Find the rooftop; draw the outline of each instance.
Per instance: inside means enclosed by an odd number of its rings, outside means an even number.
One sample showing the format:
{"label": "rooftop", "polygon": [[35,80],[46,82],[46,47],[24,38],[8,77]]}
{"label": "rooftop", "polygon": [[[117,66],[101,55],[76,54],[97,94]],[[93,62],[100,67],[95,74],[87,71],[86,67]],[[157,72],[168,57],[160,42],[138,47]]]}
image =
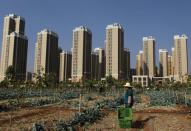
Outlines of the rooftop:
{"label": "rooftop", "polygon": [[155,40],[156,39],[152,36],[147,36],[149,37],[143,37],[143,41],[151,40]]}
{"label": "rooftop", "polygon": [[97,47],[99,48],[95,48],[94,51],[99,50],[103,50],[103,48]]}
{"label": "rooftop", "polygon": [[72,54],[72,52],[70,51],[64,51],[60,54]]}
{"label": "rooftop", "polygon": [[178,35],[174,35],[174,39],[188,39],[188,37],[184,34],[180,35],[182,36]]}
{"label": "rooftop", "polygon": [[6,16],[5,17],[5,18],[9,18],[18,19],[18,18],[24,20],[24,21],[26,20],[22,17],[15,14],[10,14]]}
{"label": "rooftop", "polygon": [[168,52],[167,49],[159,49],[159,52]]}
{"label": "rooftop", "polygon": [[80,27],[76,27],[73,31],[73,32],[78,31],[85,31],[91,34],[92,33],[91,30],[84,26],[78,26]]}
{"label": "rooftop", "polygon": [[22,38],[26,40],[28,40],[27,36],[21,34],[15,33],[17,32],[12,32],[11,34],[6,37],[9,37],[14,36]]}
{"label": "rooftop", "polygon": [[58,37],[58,35],[54,32],[50,30],[46,29],[42,30],[42,31],[38,33],[38,35],[41,34],[48,34],[52,35],[56,37]]}
{"label": "rooftop", "polygon": [[123,28],[120,24],[116,23],[108,25],[107,25],[106,29],[109,29],[118,28],[122,30],[123,30]]}

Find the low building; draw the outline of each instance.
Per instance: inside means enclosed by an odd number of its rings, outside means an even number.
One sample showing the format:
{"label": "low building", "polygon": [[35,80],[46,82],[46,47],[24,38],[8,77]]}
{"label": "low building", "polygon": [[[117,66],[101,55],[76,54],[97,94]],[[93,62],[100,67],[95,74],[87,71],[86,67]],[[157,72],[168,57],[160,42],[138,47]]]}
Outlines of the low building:
{"label": "low building", "polygon": [[144,87],[148,87],[150,84],[149,76],[145,75],[137,76],[136,75],[132,76],[132,78],[133,83],[135,83],[139,84],[139,83]]}
{"label": "low building", "polygon": [[163,77],[152,77],[152,82],[157,83],[161,83],[162,84],[168,81],[172,81],[173,80],[173,76],[167,76]]}

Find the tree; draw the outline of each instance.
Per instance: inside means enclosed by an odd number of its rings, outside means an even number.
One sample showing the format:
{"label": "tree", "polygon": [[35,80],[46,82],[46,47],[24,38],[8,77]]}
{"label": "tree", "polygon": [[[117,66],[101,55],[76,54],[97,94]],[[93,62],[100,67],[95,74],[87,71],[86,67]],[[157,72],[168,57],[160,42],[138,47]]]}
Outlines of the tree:
{"label": "tree", "polygon": [[110,75],[111,76],[107,76],[106,79],[106,88],[111,88],[114,84],[115,79]]}
{"label": "tree", "polygon": [[90,93],[91,89],[93,89],[93,81],[91,80],[86,80],[85,83],[86,90],[87,88]]}
{"label": "tree", "polygon": [[105,85],[104,81],[99,81],[97,85],[97,89],[99,90],[99,93],[103,93],[105,90]]}
{"label": "tree", "polygon": [[15,70],[13,66],[9,66],[7,69],[5,75],[6,73],[6,77],[8,80],[12,80],[16,78],[15,76],[16,76]]}
{"label": "tree", "polygon": [[141,83],[133,83],[133,85],[135,89],[140,89],[138,90],[142,89],[142,87]]}

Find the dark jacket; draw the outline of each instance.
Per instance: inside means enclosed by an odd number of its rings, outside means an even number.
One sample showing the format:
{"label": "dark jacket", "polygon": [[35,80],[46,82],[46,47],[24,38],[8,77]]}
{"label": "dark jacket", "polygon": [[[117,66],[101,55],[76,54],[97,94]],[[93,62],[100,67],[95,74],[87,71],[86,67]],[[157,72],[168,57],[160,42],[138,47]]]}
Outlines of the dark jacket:
{"label": "dark jacket", "polygon": [[131,96],[131,103],[129,104],[133,105],[134,101],[133,100],[133,92],[132,88],[127,88],[129,89],[125,91],[125,95],[124,102],[126,104],[128,104],[128,97]]}

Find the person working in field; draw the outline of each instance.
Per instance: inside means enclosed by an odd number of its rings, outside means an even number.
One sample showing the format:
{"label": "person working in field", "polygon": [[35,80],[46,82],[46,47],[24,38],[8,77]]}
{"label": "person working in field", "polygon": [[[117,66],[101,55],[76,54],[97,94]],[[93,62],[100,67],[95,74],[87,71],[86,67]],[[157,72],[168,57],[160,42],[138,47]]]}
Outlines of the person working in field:
{"label": "person working in field", "polygon": [[133,90],[131,85],[129,84],[131,83],[127,83],[124,85],[125,91],[125,97],[124,101],[126,109],[127,108],[132,108],[134,100],[133,102]]}

